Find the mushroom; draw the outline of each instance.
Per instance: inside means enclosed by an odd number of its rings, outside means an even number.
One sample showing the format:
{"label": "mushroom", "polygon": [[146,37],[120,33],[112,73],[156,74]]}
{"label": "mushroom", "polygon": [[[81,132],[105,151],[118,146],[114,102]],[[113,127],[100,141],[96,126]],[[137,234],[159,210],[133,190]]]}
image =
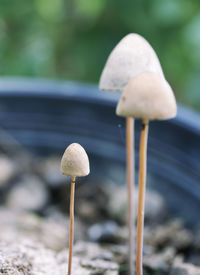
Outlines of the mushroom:
{"label": "mushroom", "polygon": [[118,43],[109,56],[106,63],[100,78],[99,86],[101,90],[122,91],[131,79],[138,74],[146,71],[155,72],[159,75],[164,77],[162,69],[158,58],[155,52],[149,43],[140,35],[135,33],[132,33],[127,35]]}
{"label": "mushroom", "polygon": [[[131,33],[124,37],[117,45],[113,50],[109,56],[105,66],[101,75],[100,82],[99,86],[101,90],[118,91],[122,91],[131,79],[142,72],[147,71],[155,72],[164,78],[160,63],[156,54],[150,44],[141,36],[135,33]],[[127,173],[128,205],[128,216],[129,238],[129,266],[130,274],[133,275],[134,273],[133,265],[134,253],[134,223],[135,217],[133,204],[135,191],[134,184],[134,123],[134,119],[130,116],[126,116],[126,141],[127,169]]]}
{"label": "mushroom", "polygon": [[61,170],[62,174],[72,177],[71,182],[70,206],[70,227],[69,248],[68,269],[68,275],[72,274],[71,273],[72,255],[73,246],[74,232],[74,205],[75,187],[75,183],[76,177],[80,177],[87,176],[90,172],[89,160],[86,152],[82,146],[80,144],[76,143],[72,143],[72,144],[68,146],[63,155],[61,162]]}
{"label": "mushroom", "polygon": [[136,275],[142,275],[143,242],[144,214],[145,195],[146,183],[146,166],[147,150],[148,128],[149,120],[161,120],[170,119],[176,116],[177,109],[176,105],[176,101],[172,90],[170,86],[166,80],[162,77],[155,73],[149,72],[145,72],[138,75],[131,80],[125,88],[122,94],[116,110],[117,115],[124,116],[130,116],[142,119],[142,127],[140,141],[140,147],[139,152],[140,156],[139,165],[139,190],[138,209],[137,232],[136,257]]}

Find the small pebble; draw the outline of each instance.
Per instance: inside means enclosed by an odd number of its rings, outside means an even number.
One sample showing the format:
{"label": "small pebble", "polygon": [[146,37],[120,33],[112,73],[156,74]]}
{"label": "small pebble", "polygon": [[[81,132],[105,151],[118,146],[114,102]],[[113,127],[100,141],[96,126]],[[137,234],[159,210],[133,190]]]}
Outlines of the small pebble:
{"label": "small pebble", "polygon": [[15,186],[12,188],[8,194],[6,201],[6,205],[12,208],[16,209],[38,211],[42,209],[47,203],[49,198],[48,195],[48,191],[47,189],[41,180],[35,176],[30,175],[26,175],[19,181],[21,182],[16,182]]}
{"label": "small pebble", "polygon": [[15,167],[14,163],[9,159],[7,157],[1,156],[0,157],[0,187],[5,186],[8,182],[14,175],[16,170]]}
{"label": "small pebble", "polygon": [[88,235],[90,240],[99,242],[101,241],[108,242],[112,242],[116,239],[119,228],[117,224],[115,222],[111,221],[105,221],[107,222],[95,224],[91,226],[88,230]]}

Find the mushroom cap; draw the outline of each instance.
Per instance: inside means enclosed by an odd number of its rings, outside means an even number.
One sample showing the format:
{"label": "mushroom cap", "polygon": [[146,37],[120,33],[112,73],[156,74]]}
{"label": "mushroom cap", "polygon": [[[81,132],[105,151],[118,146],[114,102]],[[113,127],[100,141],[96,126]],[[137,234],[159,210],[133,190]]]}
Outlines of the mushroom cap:
{"label": "mushroom cap", "polygon": [[118,43],[109,56],[106,63],[100,78],[99,86],[100,90],[122,91],[123,89],[134,76],[143,72],[148,71],[155,72],[160,75],[164,77],[162,69],[158,58],[155,52],[149,43],[141,36],[135,33],[133,33],[126,36]]}
{"label": "mushroom cap", "polygon": [[86,152],[82,146],[80,144],[76,143],[71,143],[66,149],[63,155],[61,162],[61,172],[65,175],[72,176],[76,177],[77,175],[78,177],[87,176],[90,172],[89,160]]}
{"label": "mushroom cap", "polygon": [[176,102],[174,94],[169,84],[166,80],[155,73],[149,72],[145,72],[138,75],[131,80],[125,88],[118,103],[116,111],[117,115],[126,117],[129,116],[136,118],[152,120],[155,119],[161,120],[168,119],[172,118],[176,116],[177,110]]}

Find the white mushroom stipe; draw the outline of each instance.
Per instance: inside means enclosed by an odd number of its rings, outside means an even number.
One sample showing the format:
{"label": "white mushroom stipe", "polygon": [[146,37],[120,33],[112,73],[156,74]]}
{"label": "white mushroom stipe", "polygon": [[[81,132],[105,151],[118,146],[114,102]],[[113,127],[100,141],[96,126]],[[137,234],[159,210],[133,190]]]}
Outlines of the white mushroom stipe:
{"label": "white mushroom stipe", "polygon": [[155,52],[149,43],[141,36],[135,33],[131,33],[133,34],[129,34],[122,39],[113,50],[109,56],[105,66],[101,75],[100,82],[99,86],[101,90],[122,91],[129,81],[136,75],[146,71],[154,72],[158,74],[164,78],[163,72],[158,58]]}
{"label": "white mushroom stipe", "polygon": [[145,72],[138,75],[131,80],[125,88],[122,94],[116,110],[117,115],[126,117],[129,116],[136,118],[152,120],[154,119],[161,120],[168,119],[172,118],[176,116],[177,110],[176,101],[172,90],[169,84],[166,80],[155,73],[149,72]]}
{"label": "white mushroom stipe", "polygon": [[66,175],[74,177],[78,177],[87,176],[90,172],[89,160],[86,152],[82,146],[80,144],[76,143],[72,143],[72,144],[68,146],[63,155],[61,162],[61,172],[65,175]]}

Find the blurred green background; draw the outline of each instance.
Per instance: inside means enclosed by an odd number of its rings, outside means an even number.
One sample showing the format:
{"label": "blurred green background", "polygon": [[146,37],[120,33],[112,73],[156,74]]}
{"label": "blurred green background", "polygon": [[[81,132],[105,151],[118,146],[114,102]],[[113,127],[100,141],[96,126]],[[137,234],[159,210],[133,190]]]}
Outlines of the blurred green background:
{"label": "blurred green background", "polygon": [[56,79],[66,79],[78,81],[97,83],[105,62],[111,50],[122,37],[131,32],[136,32],[144,36],[151,44],[157,52],[167,78],[173,87],[178,101],[200,111],[200,97],[199,93],[200,81],[200,0],[94,0],[0,0],[0,76],[23,76],[44,77]]}

